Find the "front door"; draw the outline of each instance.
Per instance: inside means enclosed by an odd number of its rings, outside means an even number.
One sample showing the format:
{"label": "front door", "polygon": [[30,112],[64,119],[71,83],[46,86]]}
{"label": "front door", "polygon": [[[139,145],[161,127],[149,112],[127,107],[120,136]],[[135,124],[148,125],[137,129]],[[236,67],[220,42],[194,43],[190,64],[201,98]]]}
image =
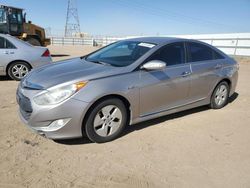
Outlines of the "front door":
{"label": "front door", "polygon": [[160,60],[166,62],[166,68],[163,70],[159,70],[151,71],[141,70],[140,73],[141,84],[140,89],[140,115],[143,116],[149,115],[170,109],[180,106],[184,105],[188,100],[188,94],[190,86],[190,75],[191,71],[190,68],[190,64],[185,64],[185,52],[183,43],[174,43],[163,47],[150,57],[146,62],[153,60]]}

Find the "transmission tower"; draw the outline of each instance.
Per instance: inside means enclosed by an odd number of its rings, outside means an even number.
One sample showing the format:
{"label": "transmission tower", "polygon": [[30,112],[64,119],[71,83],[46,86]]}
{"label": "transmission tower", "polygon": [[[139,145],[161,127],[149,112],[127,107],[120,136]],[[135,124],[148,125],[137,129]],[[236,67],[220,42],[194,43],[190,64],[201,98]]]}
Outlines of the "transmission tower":
{"label": "transmission tower", "polygon": [[73,35],[80,34],[81,32],[80,28],[80,24],[79,20],[77,7],[76,2],[76,0],[68,0],[68,4],[67,13],[65,29],[65,37],[72,37]]}

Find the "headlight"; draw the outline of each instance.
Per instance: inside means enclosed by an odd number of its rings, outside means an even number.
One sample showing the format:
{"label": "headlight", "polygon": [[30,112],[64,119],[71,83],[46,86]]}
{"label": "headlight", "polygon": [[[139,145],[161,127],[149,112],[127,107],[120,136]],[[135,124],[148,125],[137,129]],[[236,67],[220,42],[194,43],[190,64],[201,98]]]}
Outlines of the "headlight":
{"label": "headlight", "polygon": [[53,105],[62,102],[67,99],[78,91],[82,88],[88,83],[86,82],[79,82],[77,83],[60,87],[54,87],[50,89],[47,90],[41,94],[35,97],[34,98],[34,102],[39,105]]}

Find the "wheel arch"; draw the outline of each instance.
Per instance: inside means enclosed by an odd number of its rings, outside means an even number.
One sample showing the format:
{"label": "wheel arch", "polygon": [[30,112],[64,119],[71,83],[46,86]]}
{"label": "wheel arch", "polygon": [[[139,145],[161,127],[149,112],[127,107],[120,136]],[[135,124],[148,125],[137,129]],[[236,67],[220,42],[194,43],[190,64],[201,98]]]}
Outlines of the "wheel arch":
{"label": "wheel arch", "polygon": [[[210,101],[209,104],[210,108],[215,109],[219,109],[225,106],[226,104],[227,106],[228,101],[229,96],[230,98],[230,94],[232,86],[232,80],[231,82],[230,78],[224,78],[220,79],[214,88],[210,97]],[[213,98],[217,88],[222,82],[226,82],[227,83],[229,88],[229,92],[227,98],[228,96],[227,101],[222,105],[224,106],[215,106],[219,104],[214,104]]]}
{"label": "wheel arch", "polygon": [[128,125],[131,120],[132,115],[131,108],[130,109],[131,104],[127,98],[119,94],[108,94],[110,95],[106,95],[99,98],[93,103],[89,106],[83,118],[82,123],[82,132],[84,137],[85,131],[84,127],[88,117],[91,112],[95,106],[101,102],[106,100],[109,99],[115,99],[113,98],[121,100],[124,104],[126,108],[128,117],[127,122]]}
{"label": "wheel arch", "polygon": [[11,62],[7,64],[6,68],[5,72],[6,70],[6,74],[8,74],[8,70],[10,66],[14,63],[18,62],[22,62],[26,63],[30,66],[31,70],[33,68],[31,64],[28,62],[24,60],[13,60],[15,61],[11,61]]}
{"label": "wheel arch", "polygon": [[211,99],[213,95],[213,93],[214,93],[216,88],[220,83],[225,81],[228,85],[229,87],[229,91],[231,91],[232,82],[229,78],[225,77],[226,78],[223,78],[219,80],[211,91],[210,93],[210,97],[209,100],[211,104]]}
{"label": "wheel arch", "polygon": [[216,85],[214,89],[219,85],[217,84],[219,84],[224,81],[227,82],[228,86],[229,86],[229,90],[231,90],[232,81],[228,78],[224,78],[220,80]]}

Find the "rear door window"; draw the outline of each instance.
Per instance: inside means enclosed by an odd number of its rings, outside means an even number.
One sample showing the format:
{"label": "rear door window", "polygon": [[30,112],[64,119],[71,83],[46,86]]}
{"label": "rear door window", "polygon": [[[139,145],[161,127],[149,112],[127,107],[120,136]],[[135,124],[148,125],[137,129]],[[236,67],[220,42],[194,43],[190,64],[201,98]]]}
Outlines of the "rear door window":
{"label": "rear door window", "polygon": [[213,52],[211,48],[205,45],[197,43],[191,42],[189,42],[187,43],[189,55],[188,61],[190,62],[194,62],[203,61],[211,60],[215,59],[213,57]]}
{"label": "rear door window", "polygon": [[6,44],[5,44],[7,49],[15,49],[16,48],[9,40],[5,39]]}
{"label": "rear door window", "polygon": [[215,60],[219,59],[223,59],[226,58],[219,53],[214,50],[213,51],[214,58]]}
{"label": "rear door window", "polygon": [[0,37],[0,49],[15,49],[16,47],[8,40],[3,37]]}

